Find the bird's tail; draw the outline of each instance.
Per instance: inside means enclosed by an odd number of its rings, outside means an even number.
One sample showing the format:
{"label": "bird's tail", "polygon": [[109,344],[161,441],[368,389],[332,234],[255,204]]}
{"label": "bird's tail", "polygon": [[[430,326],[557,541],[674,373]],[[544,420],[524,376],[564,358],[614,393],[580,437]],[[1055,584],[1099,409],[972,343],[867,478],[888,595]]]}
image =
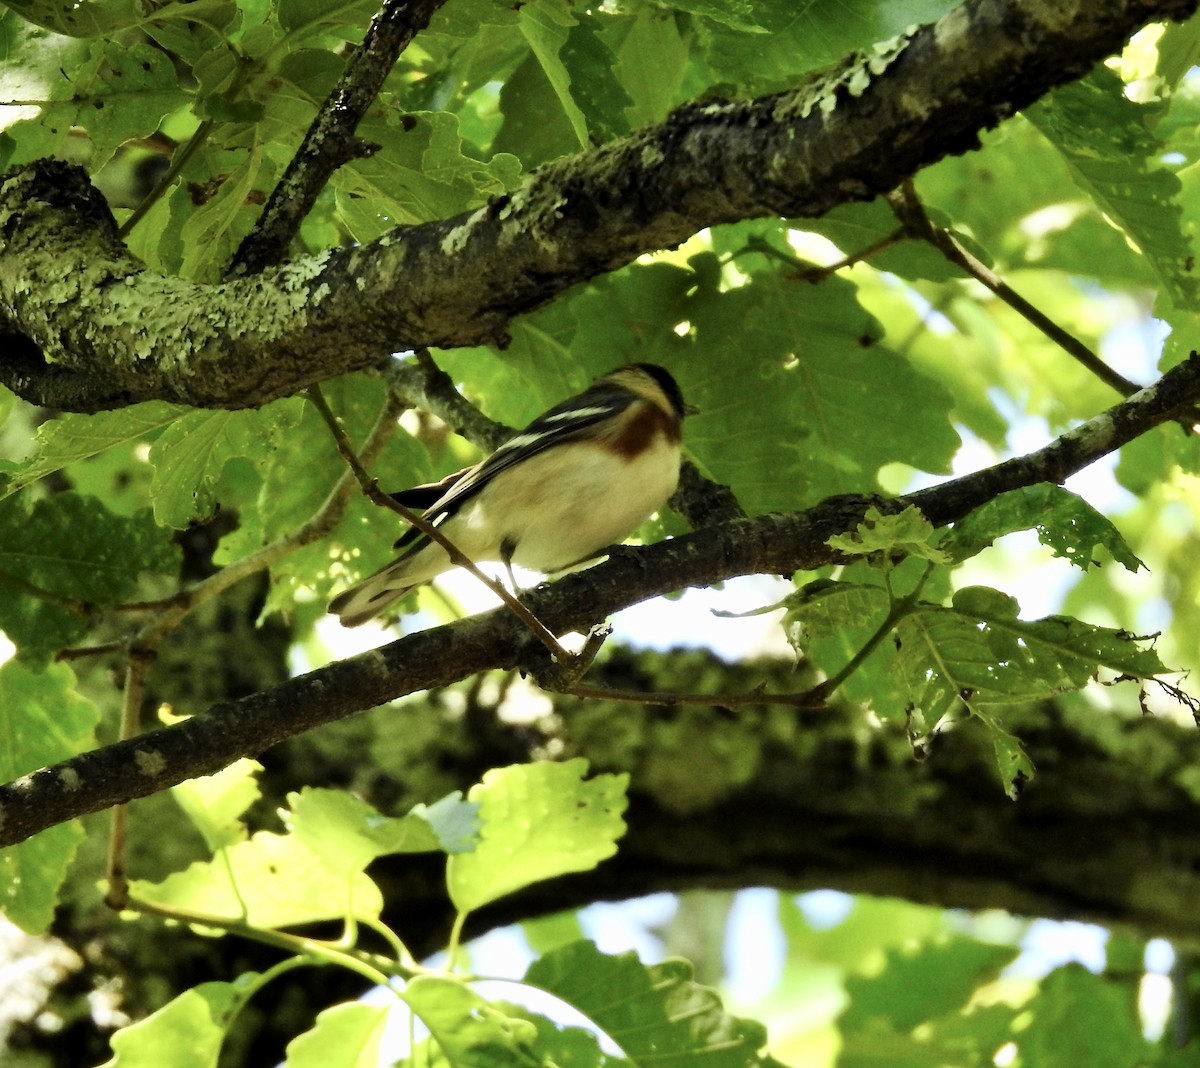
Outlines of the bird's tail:
{"label": "bird's tail", "polygon": [[414,583],[403,573],[409,570],[407,566],[399,566],[402,561],[396,561],[338,594],[329,604],[329,611],[337,615],[342,625],[348,627],[358,626],[383,612],[420,583]]}

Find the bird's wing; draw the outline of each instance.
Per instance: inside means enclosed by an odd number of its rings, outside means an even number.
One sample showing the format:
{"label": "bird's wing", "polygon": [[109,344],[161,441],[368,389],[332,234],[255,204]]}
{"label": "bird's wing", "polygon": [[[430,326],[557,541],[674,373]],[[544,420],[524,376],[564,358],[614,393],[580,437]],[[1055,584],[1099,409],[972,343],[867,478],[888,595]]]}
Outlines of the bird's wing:
{"label": "bird's wing", "polygon": [[[436,482],[418,485],[389,495],[394,501],[410,509],[421,511],[425,517],[429,517],[431,507],[441,500],[456,483],[473,470],[476,465],[471,465],[450,474]],[[393,548],[404,548],[421,536],[421,532],[415,527],[411,527],[394,543]]]}
{"label": "bird's wing", "polygon": [[[639,398],[625,389],[608,383],[601,382],[541,414],[523,430],[506,441],[480,463],[446,477],[440,482],[416,487],[391,496],[403,504],[418,507],[426,505],[421,517],[436,524],[453,513],[503,471],[549,448],[575,439],[587,429],[619,414]],[[428,539],[414,526],[398,539],[394,546],[416,552]],[[437,488],[443,491],[430,505],[426,502]]]}
{"label": "bird's wing", "polygon": [[575,439],[587,429],[620,413],[638,399],[627,390],[604,383],[600,383],[541,415],[452,485],[444,495],[427,510],[427,517],[453,511],[503,471],[547,449]]}

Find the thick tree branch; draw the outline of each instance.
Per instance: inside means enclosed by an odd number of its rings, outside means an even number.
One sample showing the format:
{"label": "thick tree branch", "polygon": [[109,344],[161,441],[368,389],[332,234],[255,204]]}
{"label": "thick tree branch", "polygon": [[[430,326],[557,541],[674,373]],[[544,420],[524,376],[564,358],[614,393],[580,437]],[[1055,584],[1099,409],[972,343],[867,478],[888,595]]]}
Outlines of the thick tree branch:
{"label": "thick tree branch", "polygon": [[252,407],[342,372],[368,367],[400,348],[472,345],[501,338],[509,319],[550,300],[573,284],[624,265],[645,251],[674,246],[705,226],[764,216],[818,216],[839,204],[888,191],[925,165],[977,146],[978,134],[1055,87],[1080,76],[1149,20],[1185,18],[1198,0],[970,0],[937,22],[797,89],[749,101],[705,101],[681,107],[665,121],[594,150],[553,162],[530,176],[520,190],[457,218],[394,230],[372,243],[272,267],[253,277],[208,287],[150,273],[120,244],[108,213],[80,173],[59,164],[36,164],[11,172],[0,186],[0,333],[22,334],[50,361],[35,367],[0,356],[0,382],[34,403],[86,412],[153,397],[212,407]]}
{"label": "thick tree branch", "polygon": [[[0,846],[12,844],[64,820],[162,790],[190,777],[212,773],[242,756],[255,755],[289,737],[407,694],[442,686],[489,669],[522,667],[537,672],[545,653],[519,621],[504,609],[407,636],[378,649],[328,666],[249,697],[218,705],[182,723],[75,757],[0,787]],[[825,543],[832,536],[855,527],[873,500],[850,496],[830,499],[807,512],[734,520],[627,555],[529,592],[523,601],[552,632],[584,631],[631,604],[688,587],[705,586],[743,574],[784,574],[834,563],[841,557]],[[936,525],[950,524],[1001,492],[1046,481],[1058,482],[1200,400],[1200,355],[1191,358],[1127,401],[1085,423],[1039,451],[900,499],[894,505],[917,504]]]}
{"label": "thick tree branch", "polygon": [[[1000,789],[988,740],[968,726],[940,736],[928,758],[918,763],[901,729],[864,732],[860,719],[834,709],[798,713],[803,742],[791,746],[770,731],[760,716],[712,713],[712,730],[737,731],[742,758],[751,752],[757,770],[745,781],[688,751],[662,751],[672,732],[655,730],[665,716],[660,709],[605,706],[606,728],[580,708],[556,701],[567,751],[590,757],[595,770],[631,770],[634,787],[626,835],[616,856],[594,872],[538,886],[475,917],[472,933],[553,911],[662,891],[768,885],[795,892],[824,888],[899,897],[949,908],[1001,908],[1016,914],[1088,920],[1193,942],[1199,933],[1193,901],[1200,892],[1200,855],[1194,833],[1200,802],[1187,786],[1200,755],[1200,732],[1150,717],[1126,718],[1047,704],[1031,710],[1016,729],[1040,773],[1017,804]],[[418,878],[407,856],[381,866],[392,921],[416,951],[437,950],[450,916],[436,872],[422,869]],[[499,741],[458,730],[449,737],[439,768],[465,790],[488,759],[520,760]],[[656,751],[617,767],[603,737],[645,738]],[[664,768],[686,768],[674,783]],[[400,715],[429,715],[424,707]],[[708,772],[702,787],[689,783]]]}

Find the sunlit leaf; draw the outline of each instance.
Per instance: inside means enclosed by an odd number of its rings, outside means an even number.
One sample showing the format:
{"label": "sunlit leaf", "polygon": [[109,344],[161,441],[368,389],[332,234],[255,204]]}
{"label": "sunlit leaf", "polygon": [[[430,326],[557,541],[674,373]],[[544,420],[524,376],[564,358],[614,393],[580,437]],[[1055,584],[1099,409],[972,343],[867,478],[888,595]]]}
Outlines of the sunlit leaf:
{"label": "sunlit leaf", "polygon": [[491,770],[468,794],[469,801],[478,804],[482,824],[480,842],[472,852],[451,856],[446,876],[452,900],[459,911],[470,911],[533,883],[571,872],[587,871],[616,852],[616,842],[626,831],[621,816],[625,809],[628,775],[598,775],[585,780],[587,761],[576,759],[561,763],[538,763]]}

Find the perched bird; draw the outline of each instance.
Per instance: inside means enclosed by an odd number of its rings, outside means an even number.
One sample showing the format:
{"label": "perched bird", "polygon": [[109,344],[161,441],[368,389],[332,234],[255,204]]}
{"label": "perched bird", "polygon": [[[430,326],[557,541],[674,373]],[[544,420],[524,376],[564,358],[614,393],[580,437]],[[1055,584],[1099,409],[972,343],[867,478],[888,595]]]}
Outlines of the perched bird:
{"label": "perched bird", "polygon": [[[417,509],[472,561],[500,560],[510,567],[514,563],[548,574],[595,557],[626,536],[667,501],[677,486],[681,457],[681,422],[689,410],[673,377],[659,365],[638,362],[615,370],[597,379],[588,389],[543,413],[484,460],[431,485],[416,487],[394,496],[402,504]],[[345,626],[356,626],[375,616],[413,589],[453,567],[445,550],[414,527],[395,543],[404,550],[392,563],[336,596],[328,606]]]}

